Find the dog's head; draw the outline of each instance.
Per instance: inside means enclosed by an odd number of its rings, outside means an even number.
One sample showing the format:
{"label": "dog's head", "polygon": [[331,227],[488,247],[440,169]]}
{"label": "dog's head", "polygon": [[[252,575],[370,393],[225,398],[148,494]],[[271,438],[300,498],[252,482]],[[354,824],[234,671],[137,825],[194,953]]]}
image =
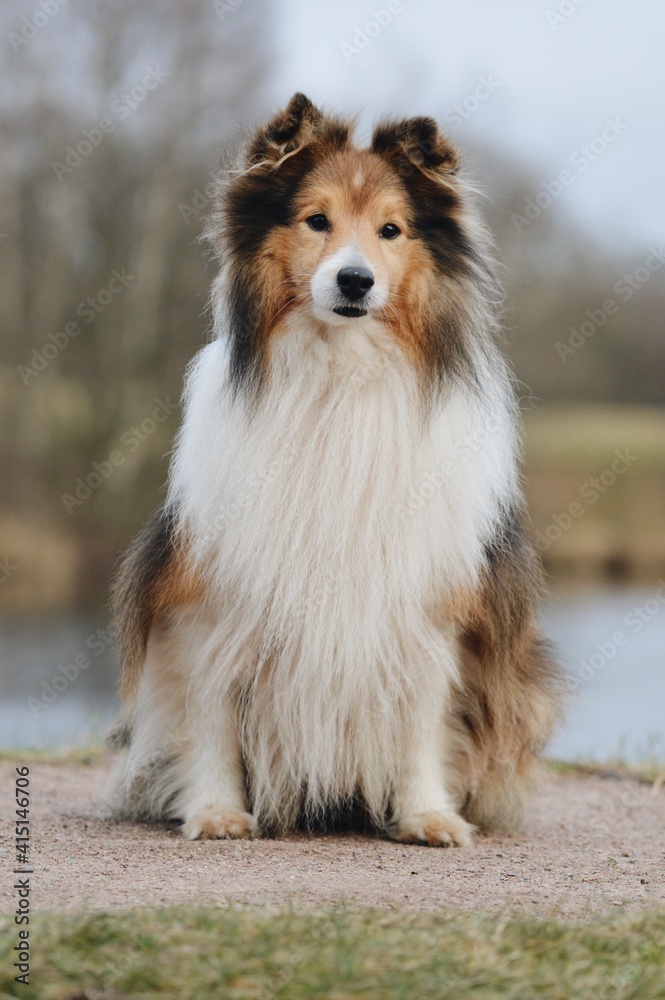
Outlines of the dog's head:
{"label": "dog's head", "polygon": [[463,308],[462,285],[484,273],[484,263],[467,232],[465,208],[457,179],[458,155],[431,118],[416,118],[382,124],[375,131],[368,149],[354,146],[350,124],[322,114],[303,94],[295,94],[288,106],[254,134],[247,148],[242,170],[225,185],[217,234],[219,255],[226,256],[232,343],[232,373],[237,383],[261,369],[269,354],[269,339],[280,334],[292,313],[305,313],[324,335],[333,336],[336,328],[381,323],[427,373],[440,379],[443,371],[462,367],[465,353],[458,321]]}

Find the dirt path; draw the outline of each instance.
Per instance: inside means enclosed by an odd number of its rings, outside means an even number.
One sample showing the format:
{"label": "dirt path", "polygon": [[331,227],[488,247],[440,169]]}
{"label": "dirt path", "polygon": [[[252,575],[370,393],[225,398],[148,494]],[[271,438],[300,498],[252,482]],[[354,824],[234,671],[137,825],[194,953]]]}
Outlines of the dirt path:
{"label": "dirt path", "polygon": [[[107,823],[103,818],[100,803],[108,769],[105,765],[35,764],[31,766],[32,908],[93,909],[186,903],[222,905],[226,903],[324,905],[342,901],[349,905],[436,910],[452,908],[543,913],[559,917],[585,917],[608,905],[640,907],[655,901],[665,904],[665,790],[624,779],[547,774],[526,829],[520,836],[478,836],[475,847],[467,850],[405,846],[362,836],[303,836],[282,840],[185,842],[172,827]],[[0,909],[11,913],[16,906],[12,885],[13,851],[14,769],[3,763],[0,767],[1,867],[5,870],[0,897]]]}

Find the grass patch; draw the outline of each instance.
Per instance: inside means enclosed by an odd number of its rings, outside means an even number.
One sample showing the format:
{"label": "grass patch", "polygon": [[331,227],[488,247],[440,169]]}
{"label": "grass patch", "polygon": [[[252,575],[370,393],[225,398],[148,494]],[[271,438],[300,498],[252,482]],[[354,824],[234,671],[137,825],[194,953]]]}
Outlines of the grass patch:
{"label": "grass patch", "polygon": [[661,784],[665,779],[665,764],[661,762],[630,763],[618,760],[610,760],[604,763],[589,761],[567,761],[547,760],[546,764],[553,771],[566,775],[593,776],[614,779],[631,779],[643,784],[653,785],[656,783]]}
{"label": "grass patch", "polygon": [[88,746],[64,748],[0,748],[0,761],[14,763],[18,766],[44,763],[49,764],[80,764],[91,765],[100,763],[109,755],[109,750],[102,744],[95,744]]}
{"label": "grass patch", "polygon": [[617,1000],[662,998],[665,978],[665,911],[612,915],[586,923],[566,924],[550,920],[451,914],[439,916],[340,910],[303,912],[213,908],[196,910],[181,908],[61,917],[41,913],[33,922],[31,986],[16,984],[10,971],[13,933],[2,933],[0,987],[6,995],[31,1000],[67,1000],[89,993],[91,997],[200,1000],[204,998],[310,1000],[323,996],[337,1000],[360,997],[376,1000],[495,998],[510,1000],[543,997],[553,1000]]}
{"label": "grass patch", "polygon": [[594,406],[548,405],[539,410],[529,410],[523,413],[529,464],[534,466],[559,467],[565,470],[575,466],[589,467],[591,473],[597,464],[601,467],[612,462],[616,448],[630,448],[631,452],[638,455],[641,470],[662,471],[665,466],[665,409],[658,407],[617,406]]}
{"label": "grass patch", "polygon": [[665,410],[653,407],[551,406],[525,413],[526,444],[525,485],[532,531],[549,571],[560,578],[573,577],[590,582],[607,580],[639,580],[653,584],[665,574],[665,493],[662,486],[665,469]]}

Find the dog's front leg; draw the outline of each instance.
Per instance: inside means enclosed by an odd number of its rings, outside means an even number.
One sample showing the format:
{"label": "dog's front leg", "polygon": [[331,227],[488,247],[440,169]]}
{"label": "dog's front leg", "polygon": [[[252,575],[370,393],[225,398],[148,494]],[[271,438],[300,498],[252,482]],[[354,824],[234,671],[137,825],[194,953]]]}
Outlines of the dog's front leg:
{"label": "dog's front leg", "polygon": [[255,818],[247,812],[242,759],[235,706],[228,692],[219,705],[206,705],[194,697],[188,703],[187,726],[189,732],[188,749],[185,758],[185,773],[178,811],[183,819],[182,833],[187,839],[244,838],[252,837],[256,830]]}
{"label": "dog's front leg", "polygon": [[410,843],[425,843],[431,846],[470,846],[473,827],[458,814],[446,787],[444,760],[445,741],[444,722],[445,698],[444,693],[423,692],[413,707],[403,749],[402,765],[393,797],[392,821],[389,828],[390,835],[397,840]]}

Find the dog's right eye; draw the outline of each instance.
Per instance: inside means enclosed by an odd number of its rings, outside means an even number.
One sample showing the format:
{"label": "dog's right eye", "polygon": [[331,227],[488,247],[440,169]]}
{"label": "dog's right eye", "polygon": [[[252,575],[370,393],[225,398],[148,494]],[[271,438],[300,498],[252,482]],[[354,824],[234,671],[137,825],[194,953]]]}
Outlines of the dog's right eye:
{"label": "dog's right eye", "polygon": [[308,226],[313,230],[318,232],[330,230],[330,225],[327,218],[324,214],[314,214],[306,219]]}

